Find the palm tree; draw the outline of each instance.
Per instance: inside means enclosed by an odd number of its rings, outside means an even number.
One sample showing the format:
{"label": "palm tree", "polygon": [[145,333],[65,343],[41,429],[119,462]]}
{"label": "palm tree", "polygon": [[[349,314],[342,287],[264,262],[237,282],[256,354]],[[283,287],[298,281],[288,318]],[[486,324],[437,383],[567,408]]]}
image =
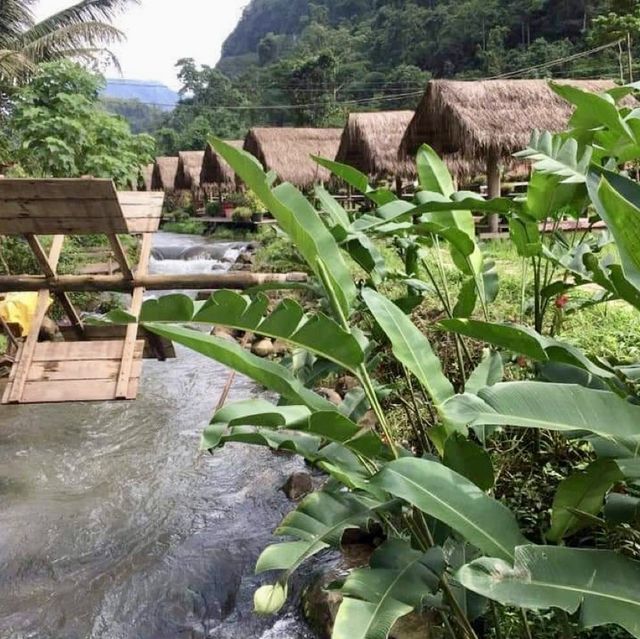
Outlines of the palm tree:
{"label": "palm tree", "polygon": [[0,0],[0,86],[5,90],[22,82],[29,77],[35,66],[40,62],[62,58],[94,59],[101,54],[108,53],[106,46],[123,38],[122,32],[110,24],[111,20],[129,4],[136,3],[140,0],[83,0],[36,23],[32,9],[38,0]]}

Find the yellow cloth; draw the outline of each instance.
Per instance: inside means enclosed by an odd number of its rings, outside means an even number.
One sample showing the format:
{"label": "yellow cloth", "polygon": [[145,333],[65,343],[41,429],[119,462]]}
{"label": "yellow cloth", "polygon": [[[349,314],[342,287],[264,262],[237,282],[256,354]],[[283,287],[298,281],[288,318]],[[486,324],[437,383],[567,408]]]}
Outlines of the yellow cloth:
{"label": "yellow cloth", "polygon": [[[0,315],[7,323],[18,324],[21,328],[23,337],[28,335],[31,329],[31,325],[36,309],[38,298],[38,292],[24,292],[20,293],[10,293],[6,295],[4,300],[0,301]],[[50,298],[49,305],[53,302]]]}

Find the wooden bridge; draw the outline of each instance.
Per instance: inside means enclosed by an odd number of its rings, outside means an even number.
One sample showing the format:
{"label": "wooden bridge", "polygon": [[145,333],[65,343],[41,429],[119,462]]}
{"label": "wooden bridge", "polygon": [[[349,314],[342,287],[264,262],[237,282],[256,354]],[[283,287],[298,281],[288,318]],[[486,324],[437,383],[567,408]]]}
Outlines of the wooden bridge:
{"label": "wooden bridge", "polygon": [[[240,289],[268,282],[304,281],[305,274],[214,273],[206,274],[150,275],[149,268],[153,239],[161,220],[164,192],[117,192],[111,180],[87,178],[77,179],[4,179],[0,181],[0,236],[24,236],[41,271],[40,275],[0,275],[0,293],[33,292],[38,296],[26,339],[21,340],[0,316],[0,323],[12,346],[10,374],[3,393],[0,379],[1,403],[7,404],[135,399],[137,395],[144,357],[166,358],[175,355],[170,343],[146,332],[137,324],[122,326],[100,326],[85,324],[71,300],[70,293],[103,291],[126,292],[132,295],[129,313],[139,316],[145,290],[212,290],[224,288]],[[105,275],[80,274],[59,274],[58,268],[66,235],[90,235],[105,236],[117,265],[117,273]],[[55,342],[39,341],[39,335],[52,299],[56,299],[69,320],[69,326],[59,326],[65,341]],[[122,234],[140,236],[137,265],[131,264],[121,238]],[[47,251],[42,236],[51,237]]]}

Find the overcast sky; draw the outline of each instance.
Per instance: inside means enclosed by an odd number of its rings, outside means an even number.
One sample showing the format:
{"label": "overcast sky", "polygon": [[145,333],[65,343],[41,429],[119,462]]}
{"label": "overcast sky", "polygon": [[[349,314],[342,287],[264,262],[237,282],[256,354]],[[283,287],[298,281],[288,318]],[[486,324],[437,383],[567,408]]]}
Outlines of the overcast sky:
{"label": "overcast sky", "polygon": [[[238,22],[243,8],[250,0],[180,0],[174,3],[167,0],[141,0],[139,7],[133,5],[117,19],[116,24],[126,34],[127,42],[112,47],[119,59],[124,78],[131,79],[161,81],[175,89],[179,88],[174,65],[180,57],[194,57],[198,63],[213,65],[219,60],[222,43]],[[73,0],[40,0],[36,12],[39,19],[73,4]],[[119,77],[114,70],[106,73],[110,77]]]}

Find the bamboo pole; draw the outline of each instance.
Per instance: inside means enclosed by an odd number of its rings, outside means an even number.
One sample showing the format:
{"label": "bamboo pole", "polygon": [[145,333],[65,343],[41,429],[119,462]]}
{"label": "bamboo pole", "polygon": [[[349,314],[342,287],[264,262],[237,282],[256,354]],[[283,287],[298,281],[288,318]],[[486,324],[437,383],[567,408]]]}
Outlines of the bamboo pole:
{"label": "bamboo pole", "polygon": [[53,278],[40,276],[24,275],[0,276],[0,292],[19,292],[36,291],[46,288],[53,292],[132,292],[134,288],[142,287],[152,291],[180,289],[195,290],[245,289],[268,283],[302,283],[308,280],[307,274],[294,272],[284,274],[266,273],[229,272],[225,273],[158,275],[147,275],[136,277],[132,280],[119,276],[87,276],[63,275]]}

